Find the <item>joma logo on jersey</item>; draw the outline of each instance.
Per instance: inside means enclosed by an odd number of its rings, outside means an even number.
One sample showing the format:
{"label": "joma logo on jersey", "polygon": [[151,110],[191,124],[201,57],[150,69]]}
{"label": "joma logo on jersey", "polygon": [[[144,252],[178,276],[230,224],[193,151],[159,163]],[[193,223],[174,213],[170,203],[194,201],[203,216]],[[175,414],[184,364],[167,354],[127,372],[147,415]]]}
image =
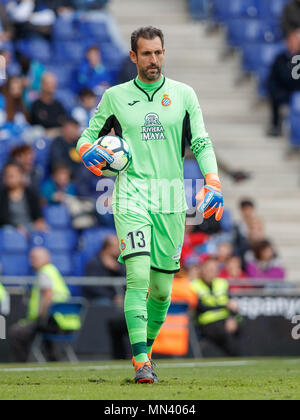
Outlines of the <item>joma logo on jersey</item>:
{"label": "joma logo on jersey", "polygon": [[164,127],[162,125],[159,120],[159,116],[155,113],[151,113],[146,115],[145,120],[145,124],[142,128],[142,131],[143,141],[158,140],[162,140],[166,139]]}

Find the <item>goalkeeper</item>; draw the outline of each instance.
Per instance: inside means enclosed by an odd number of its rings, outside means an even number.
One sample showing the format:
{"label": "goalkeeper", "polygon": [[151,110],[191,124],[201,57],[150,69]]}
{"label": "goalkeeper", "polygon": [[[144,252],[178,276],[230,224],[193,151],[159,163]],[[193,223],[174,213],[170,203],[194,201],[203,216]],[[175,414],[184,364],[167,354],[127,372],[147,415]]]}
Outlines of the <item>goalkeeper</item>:
{"label": "goalkeeper", "polygon": [[132,161],[127,171],[119,175],[116,182],[113,198],[114,218],[120,245],[121,254],[120,261],[126,264],[127,280],[127,288],[125,300],[125,315],[134,357],[133,361],[136,373],[135,383],[152,383],[158,380],[151,360],[152,346],[166,318],[170,304],[174,274],[180,270],[180,260],[184,237],[187,205],[185,198],[183,168],[186,141],[189,142],[206,180],[206,185],[196,198],[200,201],[198,210],[203,213],[205,218],[213,216],[220,221],[223,211],[223,200],[216,159],[211,141],[206,131],[200,106],[195,92],[187,85],[165,78],[161,71],[165,56],[164,37],[161,31],[152,27],[146,27],[135,31],[132,35],[131,60],[137,65],[138,77],[134,80],[107,90],[102,99],[94,117],[78,142],[78,151],[86,167],[99,177],[106,162],[113,162],[113,153],[95,144],[99,138],[110,133],[113,128],[117,136],[123,138],[128,142],[132,155]]}

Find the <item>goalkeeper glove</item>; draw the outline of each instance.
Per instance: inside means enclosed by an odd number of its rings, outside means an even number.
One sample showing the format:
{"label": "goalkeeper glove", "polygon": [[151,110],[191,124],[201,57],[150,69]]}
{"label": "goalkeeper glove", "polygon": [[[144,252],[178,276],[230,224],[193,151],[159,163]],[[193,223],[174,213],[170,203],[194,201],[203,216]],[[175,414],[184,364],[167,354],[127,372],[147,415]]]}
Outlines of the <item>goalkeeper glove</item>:
{"label": "goalkeeper glove", "polygon": [[197,209],[203,214],[205,219],[208,219],[215,214],[216,221],[220,221],[222,218],[224,207],[224,202],[222,193],[221,188],[221,183],[219,178],[217,174],[208,174],[205,176],[206,180],[206,185],[197,196],[196,198],[200,203]]}
{"label": "goalkeeper glove", "polygon": [[114,161],[113,152],[96,144],[97,145],[92,145],[88,143],[84,143],[86,144],[81,145],[79,149],[79,153],[82,160],[87,169],[88,169],[94,174],[98,176],[102,176],[102,170],[106,163],[112,164]]}

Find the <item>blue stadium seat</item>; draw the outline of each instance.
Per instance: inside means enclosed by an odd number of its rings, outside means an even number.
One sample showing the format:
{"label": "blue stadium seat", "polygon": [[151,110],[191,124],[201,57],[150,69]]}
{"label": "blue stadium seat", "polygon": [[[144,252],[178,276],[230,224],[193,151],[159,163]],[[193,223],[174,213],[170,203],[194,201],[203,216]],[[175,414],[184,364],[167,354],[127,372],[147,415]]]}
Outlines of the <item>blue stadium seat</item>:
{"label": "blue stadium seat", "polygon": [[29,247],[28,242],[26,237],[12,227],[8,227],[0,230],[0,251],[7,254],[11,253],[12,254],[23,254],[28,252]]}
{"label": "blue stadium seat", "polygon": [[228,21],[228,41],[229,45],[236,47],[237,46],[242,46],[248,43],[261,42],[273,42],[278,38],[274,32],[274,28],[272,24],[263,20],[255,19],[249,19],[243,18],[241,19],[232,19]]}
{"label": "blue stadium seat", "polygon": [[260,16],[262,16],[266,19],[275,19],[279,20],[287,3],[291,2],[289,1],[291,0],[257,0],[257,5]]}
{"label": "blue stadium seat", "polygon": [[258,17],[259,13],[257,2],[257,0],[213,0],[213,4],[214,14],[215,19],[221,22],[226,22],[228,19],[235,18],[247,17],[254,18]]}
{"label": "blue stadium seat", "polygon": [[61,229],[69,229],[71,226],[71,217],[67,207],[63,205],[54,205],[52,206],[47,206],[44,210],[44,214],[46,222],[54,229],[60,230]]}
{"label": "blue stadium seat", "polygon": [[49,167],[50,149],[51,141],[45,138],[40,138],[35,141],[33,145],[35,152],[35,167],[37,171],[40,176],[41,182],[44,181],[49,174]]}
{"label": "blue stadium seat", "polygon": [[75,20],[73,15],[68,15],[66,16],[58,16],[54,25],[52,35],[53,33],[53,39],[59,41],[71,41],[76,39],[80,40],[80,35],[78,31],[77,24],[76,26],[77,21]]}
{"label": "blue stadium seat", "polygon": [[75,65],[82,61],[85,55],[85,47],[84,43],[76,41],[55,41],[54,45],[55,55],[56,60],[63,64],[67,62],[72,65]]}
{"label": "blue stadium seat", "polygon": [[267,67],[266,66],[259,68],[256,72],[256,73],[258,80],[258,93],[261,98],[266,98],[268,95],[268,88],[267,84],[270,73],[270,67]]}
{"label": "blue stadium seat", "polygon": [[285,50],[285,45],[281,42],[277,43],[258,43],[248,44],[243,47],[243,66],[244,70],[249,72],[256,71],[264,67],[270,68],[276,58],[279,54]]}
{"label": "blue stadium seat", "polygon": [[300,93],[295,93],[292,97],[291,101],[290,110],[289,123],[290,121],[290,142],[292,146],[295,146],[300,147]]}
{"label": "blue stadium seat", "polygon": [[186,159],[184,163],[184,178],[187,179],[191,179],[195,180],[199,179],[202,180],[203,178],[203,176],[199,167],[199,165],[197,161],[193,159]]}
{"label": "blue stadium seat", "polygon": [[85,267],[87,262],[86,257],[83,253],[79,252],[75,252],[73,255],[74,273],[74,275],[80,277],[84,275]]}
{"label": "blue stadium seat", "polygon": [[223,216],[221,221],[222,231],[225,232],[231,232],[234,226],[234,221],[233,223],[232,215],[230,211],[226,209],[224,209],[224,211]]}
{"label": "blue stadium seat", "polygon": [[52,262],[57,268],[63,276],[70,276],[74,275],[74,269],[72,256],[68,253],[58,253],[60,254],[55,253],[51,253],[51,260]]}
{"label": "blue stadium seat", "polygon": [[102,247],[106,237],[112,234],[115,235],[115,231],[110,229],[104,228],[97,228],[95,229],[89,229],[83,232],[81,240],[81,251],[83,255],[86,260],[93,258]]}
{"label": "blue stadium seat", "polygon": [[90,21],[85,21],[85,20],[79,22],[79,30],[83,38],[91,40],[94,44],[103,43],[108,43],[112,40],[111,39],[108,29],[107,23],[103,21],[104,22]]}
{"label": "blue stadium seat", "polygon": [[291,113],[289,119],[291,128],[290,135],[290,143],[293,147],[294,146],[300,147],[300,119],[299,115]]}
{"label": "blue stadium seat", "polygon": [[26,56],[30,58],[38,61],[41,63],[46,65],[53,61],[53,55],[51,45],[49,42],[41,38],[29,38],[31,39],[22,40],[18,42],[16,47],[18,51],[19,51]]}
{"label": "blue stadium seat", "polygon": [[294,93],[291,100],[291,113],[292,111],[295,115],[299,115],[300,117],[300,93]]}
{"label": "blue stadium seat", "polygon": [[45,234],[41,233],[37,233],[33,235],[32,240],[32,246],[42,246],[48,248],[52,252],[72,252],[77,248],[78,237],[76,232],[72,230],[63,230],[61,231],[51,231]]}
{"label": "blue stadium seat", "polygon": [[120,68],[120,66],[124,58],[124,56],[121,50],[115,45],[111,43],[105,43],[101,44],[101,51],[103,60],[108,71],[114,72],[118,72]]}
{"label": "blue stadium seat", "polygon": [[66,89],[58,89],[56,93],[56,98],[64,107],[66,111],[70,114],[77,104],[78,102],[77,97],[73,92],[72,90]]}
{"label": "blue stadium seat", "polygon": [[56,76],[58,80],[58,88],[61,89],[68,89],[72,87],[73,85],[74,72],[74,68],[73,64],[69,65],[65,63],[62,65],[53,65],[47,66],[47,71],[49,71],[56,75]]}
{"label": "blue stadium seat", "polygon": [[[9,140],[4,138],[3,141],[0,137],[0,170],[2,170],[6,163],[9,156],[9,149],[10,151],[9,144]],[[1,131],[3,130],[0,130],[1,134],[3,134]]]}
{"label": "blue stadium seat", "polygon": [[29,263],[29,259],[27,254],[2,254],[0,258],[1,270],[2,274],[5,276],[27,276],[31,274],[31,271]]}

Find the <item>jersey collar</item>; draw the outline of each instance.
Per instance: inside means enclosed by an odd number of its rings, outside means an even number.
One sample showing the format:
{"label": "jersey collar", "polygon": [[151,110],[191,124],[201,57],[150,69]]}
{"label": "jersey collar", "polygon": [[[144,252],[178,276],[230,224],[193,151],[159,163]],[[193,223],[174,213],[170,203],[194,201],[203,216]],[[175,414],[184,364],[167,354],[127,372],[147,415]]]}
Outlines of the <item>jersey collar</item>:
{"label": "jersey collar", "polygon": [[160,91],[165,84],[166,80],[165,76],[163,76],[162,79],[157,82],[151,83],[153,84],[148,84],[141,81],[137,77],[134,81],[135,86],[145,94],[150,102],[153,102],[154,98],[154,97],[158,91]]}

